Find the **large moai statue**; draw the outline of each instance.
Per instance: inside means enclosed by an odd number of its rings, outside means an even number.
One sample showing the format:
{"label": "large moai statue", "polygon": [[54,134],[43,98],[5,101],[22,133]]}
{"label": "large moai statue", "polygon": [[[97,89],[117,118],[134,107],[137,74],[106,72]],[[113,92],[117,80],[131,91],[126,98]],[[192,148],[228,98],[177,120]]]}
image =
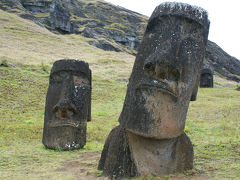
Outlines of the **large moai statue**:
{"label": "large moai statue", "polygon": [[213,88],[213,72],[211,68],[206,66],[203,66],[202,71],[201,69],[200,83],[200,87],[205,88]]}
{"label": "large moai statue", "polygon": [[209,28],[209,22],[207,12],[201,8],[181,3],[163,3],[156,8],[150,18],[134,64],[121,114],[119,118],[120,125],[113,129],[106,140],[99,164],[98,169],[103,171],[103,175],[108,176],[113,179],[117,179],[123,177],[129,177],[151,175],[161,175],[184,171],[193,167],[193,148],[190,140],[184,132],[185,122],[190,100],[195,100],[199,82],[200,72],[205,54],[205,50]]}
{"label": "large moai statue", "polygon": [[52,67],[49,82],[49,86],[46,99],[45,112],[44,122],[43,137],[42,142],[46,147],[51,149],[70,150],[74,149],[81,148],[86,144],[86,135],[87,121],[91,121],[91,71],[87,62],[81,61],[64,59],[55,62]]}

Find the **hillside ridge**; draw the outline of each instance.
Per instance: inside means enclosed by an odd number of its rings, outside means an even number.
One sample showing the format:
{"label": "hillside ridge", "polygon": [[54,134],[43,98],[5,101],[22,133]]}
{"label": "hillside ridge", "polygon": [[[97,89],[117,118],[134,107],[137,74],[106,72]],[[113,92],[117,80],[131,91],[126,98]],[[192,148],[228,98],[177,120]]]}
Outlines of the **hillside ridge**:
{"label": "hillside ridge", "polygon": [[[63,1],[59,0],[2,0],[0,3],[0,9],[17,14],[22,18],[29,19],[55,33],[66,34],[77,34],[89,38],[88,42],[89,44],[106,51],[126,52],[134,55],[137,53],[137,49],[140,43],[148,20],[148,17],[119,6],[114,5],[101,0],[93,0],[89,1],[83,0],[67,0]],[[208,41],[206,52],[205,64],[209,65],[214,71],[218,75],[237,82],[240,82],[240,61],[237,59],[231,56],[222,49],[214,42]]]}

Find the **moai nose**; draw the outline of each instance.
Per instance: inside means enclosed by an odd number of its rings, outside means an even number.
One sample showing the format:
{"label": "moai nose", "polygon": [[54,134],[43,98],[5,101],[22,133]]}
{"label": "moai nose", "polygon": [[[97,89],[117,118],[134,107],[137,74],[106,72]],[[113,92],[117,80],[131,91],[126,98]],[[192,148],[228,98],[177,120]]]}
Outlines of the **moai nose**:
{"label": "moai nose", "polygon": [[71,118],[76,112],[76,108],[74,104],[73,103],[72,95],[73,91],[73,83],[72,76],[68,76],[63,80],[60,98],[56,105],[54,106],[53,110],[56,116],[56,117],[61,118]]}
{"label": "moai nose", "polygon": [[69,105],[65,105],[61,104],[62,105],[56,105],[54,108],[54,112],[57,118],[70,118],[74,116],[75,113],[76,115],[76,110],[73,106]]}
{"label": "moai nose", "polygon": [[144,64],[144,70],[145,74],[152,78],[159,80],[165,80],[178,81],[180,77],[180,74],[177,68],[176,69],[173,65],[166,63],[158,63],[154,61],[148,61],[148,62]]}

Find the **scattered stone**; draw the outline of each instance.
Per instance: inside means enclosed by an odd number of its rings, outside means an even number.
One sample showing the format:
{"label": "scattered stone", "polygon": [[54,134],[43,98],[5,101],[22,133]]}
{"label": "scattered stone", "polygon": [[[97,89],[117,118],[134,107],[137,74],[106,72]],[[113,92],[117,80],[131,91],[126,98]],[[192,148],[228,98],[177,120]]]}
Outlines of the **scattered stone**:
{"label": "scattered stone", "polygon": [[216,72],[222,76],[226,77],[228,80],[232,80],[236,82],[240,83],[240,77],[239,79],[240,73],[240,60],[236,59],[236,58],[231,56],[227,53],[220,47],[215,43],[210,41],[208,41],[206,49],[206,53],[205,58],[207,63],[208,62],[211,68]]}
{"label": "scattered stone", "polygon": [[46,99],[45,112],[43,135],[42,143],[47,147],[51,149],[70,150],[74,149],[81,148],[86,144],[86,133],[87,121],[91,121],[91,71],[87,62],[81,61],[64,59],[55,62],[51,70],[50,78],[49,82],[49,86]]}
{"label": "scattered stone", "polygon": [[193,167],[193,148],[190,140],[184,132],[185,122],[190,100],[196,98],[197,89],[199,82],[200,72],[205,54],[205,49],[207,41],[209,26],[207,12],[201,8],[181,3],[163,3],[157,7],[150,18],[133,67],[122,112],[119,118],[120,126],[113,130],[110,134],[105,144],[99,164],[99,169],[103,170],[103,174],[112,178],[169,174],[177,172],[182,172]]}

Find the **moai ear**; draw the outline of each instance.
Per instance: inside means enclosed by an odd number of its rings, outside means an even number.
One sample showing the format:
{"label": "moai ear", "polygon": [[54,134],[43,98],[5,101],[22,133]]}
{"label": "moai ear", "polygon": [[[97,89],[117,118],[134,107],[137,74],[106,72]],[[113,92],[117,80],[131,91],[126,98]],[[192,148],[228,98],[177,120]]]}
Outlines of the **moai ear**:
{"label": "moai ear", "polygon": [[91,90],[89,102],[88,112],[88,116],[87,120],[88,122],[91,121],[91,101],[92,87],[92,73],[90,69],[90,92]]}
{"label": "moai ear", "polygon": [[192,93],[190,101],[191,100],[192,101],[196,101],[197,97],[199,82],[201,72],[199,72],[199,73],[196,80]]}

